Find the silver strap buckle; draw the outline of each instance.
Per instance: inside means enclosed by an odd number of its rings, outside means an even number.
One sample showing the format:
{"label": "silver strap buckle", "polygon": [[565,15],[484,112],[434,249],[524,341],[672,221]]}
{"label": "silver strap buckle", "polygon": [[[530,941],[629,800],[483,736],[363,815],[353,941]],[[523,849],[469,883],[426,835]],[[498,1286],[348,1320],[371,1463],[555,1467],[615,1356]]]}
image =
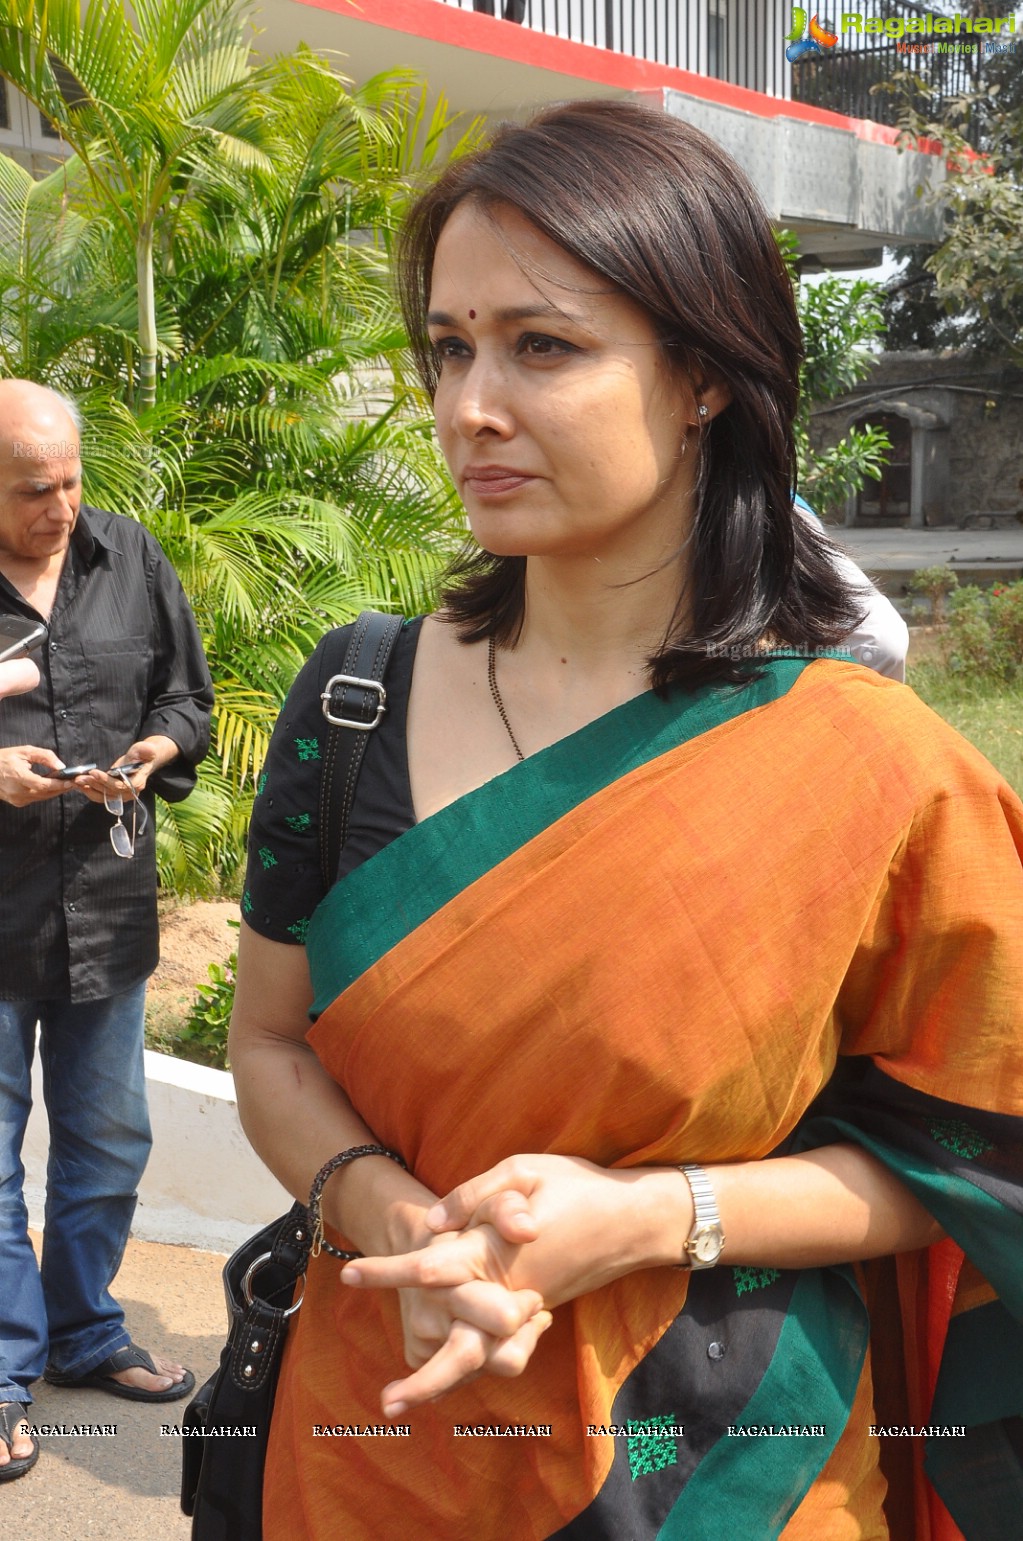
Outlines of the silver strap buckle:
{"label": "silver strap buckle", "polygon": [[[363,731],[371,731],[378,726],[386,711],[386,691],[379,681],[341,673],[331,677],[320,697],[324,716],[331,725]],[[331,697],[336,686],[352,686],[376,693],[378,698],[375,719],[369,722],[333,715],[330,710]]]}
{"label": "silver strap buckle", "polygon": [[[243,1277],[240,1287],[244,1299],[247,1306],[251,1306],[253,1302],[252,1280],[257,1272],[266,1264],[272,1260],[272,1252],[266,1252],[258,1257],[250,1264]],[[304,1298],[305,1288],[305,1274],[298,1276],[302,1286],[301,1293],[291,1306],[282,1311],[282,1316],[286,1319],[298,1311]]]}

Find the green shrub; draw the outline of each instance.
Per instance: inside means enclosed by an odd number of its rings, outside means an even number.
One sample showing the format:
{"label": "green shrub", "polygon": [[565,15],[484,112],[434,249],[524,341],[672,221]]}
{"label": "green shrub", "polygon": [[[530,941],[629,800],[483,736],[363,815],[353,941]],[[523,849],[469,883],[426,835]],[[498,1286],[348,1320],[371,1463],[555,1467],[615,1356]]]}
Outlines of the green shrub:
{"label": "green shrub", "polygon": [[778,242],[793,279],[804,342],[804,361],[800,375],[800,404],[794,428],[798,459],[798,489],[822,516],[839,517],[848,498],[860,490],[867,479],[879,480],[891,444],[885,431],[876,427],[849,428],[838,442],[826,448],[811,442],[811,421],[822,405],[836,399],[870,374],[876,346],[885,331],[881,305],[884,289],[870,280],[847,281],[833,274],[810,286],[797,280],[799,245],[794,233],[784,230],[777,233]]}
{"label": "green shrub", "polygon": [[[228,1069],[227,1039],[234,998],[238,950],[234,950],[225,964],[212,963],[208,965],[209,983],[197,985],[195,996],[184,1024],[177,1034],[171,1051],[183,1058],[222,1069]],[[239,921],[229,921],[236,931],[239,926]]]}
{"label": "green shrub", "polygon": [[990,592],[991,623],[996,653],[1007,664],[1011,663],[1013,672],[1009,677],[1015,677],[1023,665],[1023,580],[1009,585],[996,585]]}
{"label": "green shrub", "polygon": [[933,621],[940,625],[945,619],[945,602],[948,596],[958,589],[958,576],[952,568],[946,565],[936,565],[931,567],[917,570],[911,577],[908,587],[910,593],[922,595],[931,601]]}
{"label": "green shrub", "polygon": [[954,673],[1011,683],[1023,677],[1023,580],[1009,585],[997,585],[987,591],[974,584],[959,588],[950,596],[947,633],[943,647],[948,667]]}

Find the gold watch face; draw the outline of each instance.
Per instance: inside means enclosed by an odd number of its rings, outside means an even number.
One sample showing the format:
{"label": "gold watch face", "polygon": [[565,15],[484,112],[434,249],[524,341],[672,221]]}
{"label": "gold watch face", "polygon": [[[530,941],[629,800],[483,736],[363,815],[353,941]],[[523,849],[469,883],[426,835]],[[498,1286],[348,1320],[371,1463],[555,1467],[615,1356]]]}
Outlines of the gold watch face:
{"label": "gold watch face", "polygon": [[709,1264],[716,1262],[723,1245],[723,1237],[718,1227],[705,1227],[690,1239],[688,1250],[700,1263]]}

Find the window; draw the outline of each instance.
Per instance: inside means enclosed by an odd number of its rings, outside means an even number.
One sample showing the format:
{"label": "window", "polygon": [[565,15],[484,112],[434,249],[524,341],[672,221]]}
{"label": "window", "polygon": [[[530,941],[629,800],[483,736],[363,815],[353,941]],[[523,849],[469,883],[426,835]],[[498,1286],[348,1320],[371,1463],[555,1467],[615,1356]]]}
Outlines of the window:
{"label": "window", "polygon": [[[50,52],[47,56],[58,89],[66,104],[70,107],[84,104],[89,101],[88,93],[72,72]],[[40,112],[41,129],[43,137],[57,139],[61,138],[59,130]]]}

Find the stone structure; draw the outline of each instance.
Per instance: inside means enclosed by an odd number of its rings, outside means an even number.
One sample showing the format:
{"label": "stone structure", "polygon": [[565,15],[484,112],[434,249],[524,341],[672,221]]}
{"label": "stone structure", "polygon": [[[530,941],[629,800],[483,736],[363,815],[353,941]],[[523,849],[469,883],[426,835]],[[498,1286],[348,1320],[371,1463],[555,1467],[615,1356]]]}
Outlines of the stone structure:
{"label": "stone structure", "polygon": [[912,351],[879,354],[869,377],[848,393],[814,410],[811,432],[813,445],[821,449],[837,443],[852,426],[884,426],[893,445],[881,483],[870,482],[842,508],[826,511],[830,519],[851,526],[985,526],[1013,520],[1023,509],[1023,370],[1006,360],[980,362],[959,351]]}

